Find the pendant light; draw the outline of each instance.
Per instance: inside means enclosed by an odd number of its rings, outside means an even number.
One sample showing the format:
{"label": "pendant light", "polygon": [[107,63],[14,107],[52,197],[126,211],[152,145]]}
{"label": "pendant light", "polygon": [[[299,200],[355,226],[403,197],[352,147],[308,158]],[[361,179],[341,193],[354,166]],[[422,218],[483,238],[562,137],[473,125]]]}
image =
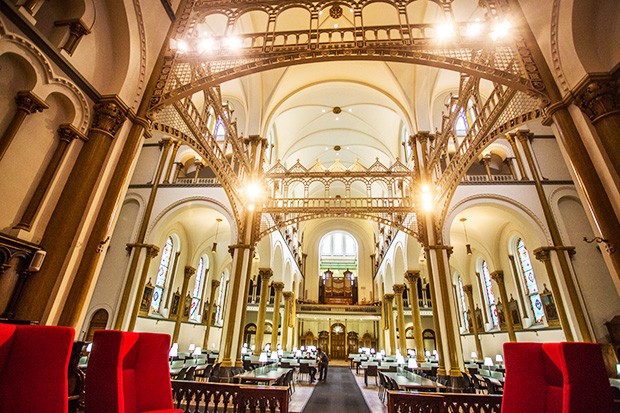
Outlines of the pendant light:
{"label": "pendant light", "polygon": [[468,240],[468,238],[465,221],[468,219],[463,217],[460,220],[463,224],[466,241],[466,251],[467,255],[472,255],[472,250],[471,245]]}
{"label": "pendant light", "polygon": [[217,251],[217,240],[219,228],[219,225],[222,220],[221,218],[216,218],[217,223],[216,226],[215,240],[213,243],[211,251],[214,253],[218,252]]}

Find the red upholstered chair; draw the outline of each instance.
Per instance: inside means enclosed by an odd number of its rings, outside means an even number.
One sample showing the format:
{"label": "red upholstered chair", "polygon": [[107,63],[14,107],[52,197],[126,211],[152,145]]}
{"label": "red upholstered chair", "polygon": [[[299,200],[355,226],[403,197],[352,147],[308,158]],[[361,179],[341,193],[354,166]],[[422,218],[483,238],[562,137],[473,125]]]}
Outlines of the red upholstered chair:
{"label": "red upholstered chair", "polygon": [[515,413],[519,412],[538,413],[580,413],[584,412],[611,413],[613,409],[613,400],[599,344],[593,343],[504,343],[504,356],[506,367],[506,375],[502,405],[502,413]]}
{"label": "red upholstered chair", "polygon": [[92,350],[89,360],[86,376],[86,412],[94,413],[182,413],[182,411],[173,409],[173,405],[168,357],[170,342],[170,335],[149,333],[133,333],[117,331],[96,331],[94,337]]}
{"label": "red upholstered chair", "polygon": [[0,324],[0,413],[38,413],[42,412],[51,413],[66,413],[68,409],[68,366],[74,335],[74,329],[66,327],[42,326],[23,326],[4,324]]}

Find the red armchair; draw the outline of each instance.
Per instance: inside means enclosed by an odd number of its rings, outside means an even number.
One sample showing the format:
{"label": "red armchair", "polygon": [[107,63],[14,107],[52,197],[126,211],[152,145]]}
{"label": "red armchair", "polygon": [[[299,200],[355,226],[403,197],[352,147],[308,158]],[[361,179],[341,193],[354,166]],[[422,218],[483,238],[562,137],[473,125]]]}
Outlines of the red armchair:
{"label": "red armchair", "polygon": [[504,343],[504,355],[506,370],[502,407],[502,413],[579,413],[586,412],[613,413],[613,402],[611,391],[599,344],[592,343],[562,343]]}
{"label": "red armchair", "polygon": [[170,345],[170,336],[165,334],[143,333],[133,333],[117,331],[96,331],[94,337],[92,350],[89,360],[86,376],[86,412],[93,413],[181,413],[183,411],[173,409],[168,353]]}
{"label": "red armchair", "polygon": [[4,324],[0,324],[0,413],[38,413],[42,412],[51,413],[68,413],[68,364],[74,336],[74,329],[66,327],[42,326],[23,326]]}

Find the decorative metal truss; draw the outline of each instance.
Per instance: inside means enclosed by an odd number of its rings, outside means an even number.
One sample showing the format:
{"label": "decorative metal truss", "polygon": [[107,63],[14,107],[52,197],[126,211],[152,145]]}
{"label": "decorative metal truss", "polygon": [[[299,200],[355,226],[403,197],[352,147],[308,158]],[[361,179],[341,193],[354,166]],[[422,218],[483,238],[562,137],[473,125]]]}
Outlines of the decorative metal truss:
{"label": "decorative metal truss", "polygon": [[412,190],[415,177],[413,173],[408,167],[397,159],[391,166],[386,166],[377,160],[369,168],[357,161],[348,168],[337,161],[327,169],[319,162],[307,169],[298,161],[288,169],[279,161],[264,175],[270,194],[262,209],[263,215],[260,230],[259,238],[276,229],[312,219],[335,216],[368,219],[393,227],[417,238],[417,225],[412,198]]}
{"label": "decorative metal truss", "polygon": [[[174,47],[168,48],[164,65],[150,103],[156,128],[176,136],[194,149],[205,159],[226,190],[238,225],[243,226],[243,197],[238,190],[253,172],[248,142],[238,135],[229,109],[222,103],[218,85],[225,81],[274,68],[313,62],[343,60],[373,60],[406,62],[461,72],[460,91],[448,107],[441,130],[430,139],[420,164],[438,189],[434,199],[440,211],[436,225],[442,226],[452,196],[466,171],[486,146],[503,133],[541,115],[540,108],[546,104],[545,88],[527,45],[518,31],[514,29],[509,38],[499,41],[471,39],[466,36],[467,22],[455,23],[456,36],[450,41],[439,42],[434,25],[415,22],[413,16],[408,15],[407,6],[414,0],[384,0],[398,11],[398,25],[365,26],[363,10],[372,0],[346,0],[337,2],[266,0],[189,0],[178,18]],[[418,237],[419,230],[415,218],[415,175],[405,164],[398,161],[388,167],[377,162],[368,168],[358,163],[348,168],[332,167],[321,170],[318,165],[307,169],[298,163],[288,169],[278,162],[263,177],[272,193],[262,209],[262,219],[254,231],[259,239],[270,231],[306,220],[329,216],[341,216],[371,219]],[[265,31],[235,34],[236,48],[224,47],[243,14],[260,10],[268,15]],[[352,24],[341,27],[320,27],[319,16],[324,9],[331,11],[347,7],[353,15]],[[210,15],[222,14],[227,21],[225,33],[211,36],[207,45],[201,42],[201,26]],[[279,30],[278,20],[288,9],[296,7],[307,12],[308,21],[296,30]],[[473,98],[476,115],[465,136],[455,136],[455,121]],[[490,21],[504,17],[509,8],[507,0],[480,0]],[[480,79],[490,80],[494,86],[491,94],[482,98],[479,93]],[[339,197],[329,195],[329,189],[336,182],[343,184],[346,192]],[[437,0],[447,15],[452,15],[452,4],[461,0]],[[384,195],[373,196],[371,189],[379,181],[387,191]],[[224,135],[218,135],[214,129],[214,120],[223,123]],[[324,193],[313,197],[312,185],[324,186]],[[351,187],[362,184],[367,191],[351,192]]]}

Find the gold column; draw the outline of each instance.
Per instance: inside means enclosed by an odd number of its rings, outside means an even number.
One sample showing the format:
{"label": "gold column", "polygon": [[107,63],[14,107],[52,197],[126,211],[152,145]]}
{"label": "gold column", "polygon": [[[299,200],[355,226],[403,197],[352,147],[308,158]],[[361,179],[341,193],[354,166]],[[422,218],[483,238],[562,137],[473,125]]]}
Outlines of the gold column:
{"label": "gold column", "polygon": [[291,328],[291,332],[293,341],[293,345],[299,347],[298,341],[299,335],[298,325],[296,321],[297,319],[297,300],[294,292],[293,294],[291,305],[291,312],[289,326]]}
{"label": "gold column", "polygon": [[89,139],[81,133],[73,126],[69,124],[62,124],[58,130],[59,142],[38,184],[36,189],[25,210],[19,222],[14,228],[29,231],[35,218],[38,213],[45,195],[46,194],[70,143],[77,138],[86,141]]}
{"label": "gold column", "polygon": [[437,373],[438,376],[445,376],[446,374],[445,363],[443,351],[443,340],[441,332],[442,331],[439,318],[439,300],[436,292],[436,288],[430,256],[430,248],[425,246],[426,261],[429,278],[430,293],[431,295],[430,299],[432,304],[433,324],[435,331],[436,345],[440,358],[438,363],[439,365]]}
{"label": "gold column", "polygon": [[203,341],[203,348],[206,349],[208,348],[208,344],[211,325],[212,316],[214,307],[215,293],[217,289],[220,285],[220,280],[211,280],[211,289],[207,312],[206,315],[206,320],[203,320],[203,323],[206,325],[204,338]]}
{"label": "gold column", "polygon": [[520,275],[516,265],[515,258],[513,255],[508,255],[511,264],[511,268],[514,274],[514,280],[517,287],[517,292],[523,313],[524,314],[523,318],[528,318],[528,314],[526,305],[524,299],[524,295],[520,280],[519,281]]}
{"label": "gold column", "polygon": [[600,143],[609,159],[610,163],[610,168],[616,175],[620,175],[620,141],[618,138],[618,131],[620,131],[620,94],[618,91],[618,81],[610,75],[590,75],[576,87],[576,103],[586,115],[596,130]]}
{"label": "gold column", "polygon": [[237,355],[236,365],[242,368],[243,364],[242,355],[240,349],[242,348],[244,337],[244,330],[246,325],[247,309],[247,301],[250,294],[250,284],[249,280],[251,279],[255,247],[249,249],[250,260],[247,266],[247,270],[243,281],[244,283],[244,289],[243,296],[246,304],[242,305],[241,315],[241,319],[239,324],[241,327],[241,334],[239,334],[237,346],[238,350]]}
{"label": "gold column", "polygon": [[503,303],[503,311],[509,338],[511,342],[517,342],[512,317],[508,305],[508,297],[504,281],[504,276],[503,271],[497,270],[490,274],[491,278],[495,281],[498,286],[500,294],[501,299]]}
{"label": "gold column", "polygon": [[492,175],[490,167],[490,157],[486,156],[483,156],[480,161],[484,167],[488,180],[488,181],[492,181]]}
{"label": "gold column", "polygon": [[564,301],[560,293],[559,287],[551,261],[550,248],[541,247],[533,251],[536,259],[544,263],[548,276],[550,284],[555,301],[561,325],[567,341],[574,341],[574,339],[570,326],[564,305]]}
{"label": "gold column", "polygon": [[[247,271],[247,265],[250,265],[251,255],[251,247],[247,244],[237,244],[229,246],[229,251],[232,251],[233,259],[233,270],[229,284],[230,288],[227,294],[228,299],[226,300],[225,323],[223,330],[223,350],[220,350],[222,367],[234,367],[240,352],[239,343],[242,339],[235,335],[237,331],[240,336],[243,336],[243,326],[240,326],[241,322],[242,311],[239,307],[239,299],[244,304],[244,300],[242,291],[245,291],[245,285],[241,285]],[[248,231],[239,235],[239,239],[245,239]],[[246,224],[251,221],[251,217],[246,216]],[[240,306],[244,309],[245,305]]]}
{"label": "gold column", "polygon": [[404,313],[403,294],[405,288],[405,284],[394,284],[393,287],[394,294],[396,302],[397,310],[399,337],[398,343],[401,355],[404,357],[407,357],[407,347],[405,331]]}
{"label": "gold column", "polygon": [[258,274],[261,279],[261,287],[259,308],[257,324],[256,340],[255,355],[260,355],[263,348],[263,341],[266,309],[268,298],[269,284],[269,280],[273,275],[273,271],[269,268],[260,268]]}
{"label": "gold column", "polygon": [[2,159],[20,128],[24,121],[27,115],[42,111],[49,107],[43,100],[30,91],[21,91],[16,94],[15,100],[17,105],[17,110],[6,129],[0,138],[0,160]]}
{"label": "gold column", "polygon": [[145,258],[137,290],[135,296],[134,305],[129,325],[127,331],[133,331],[135,326],[139,311],[143,292],[147,282],[147,278],[151,261],[154,258],[158,255],[159,249],[157,246],[148,244],[128,244],[127,249],[134,248],[134,254],[139,254],[141,249],[144,248],[146,252]]}
{"label": "gold column", "polygon": [[[114,218],[118,206],[122,203],[125,189],[129,183],[131,171],[141,149],[144,137],[150,137],[151,123],[149,111],[151,107],[151,100],[154,91],[160,79],[162,69],[170,60],[173,52],[169,51],[169,39],[176,33],[179,23],[184,19],[176,19],[170,26],[154,65],[147,83],[139,106],[107,188],[92,229],[84,248],[77,272],[59,321],[59,325],[71,326],[77,329],[81,327],[84,309],[87,304],[90,287],[96,281],[99,270],[99,264],[105,255],[103,246],[111,237],[113,228]],[[190,11],[193,3],[188,0],[180,0],[175,15],[179,16]]]}
{"label": "gold column", "polygon": [[[146,233],[154,205],[160,182],[165,162],[172,142],[170,138],[160,140],[159,144],[163,151],[160,157],[153,183],[145,209],[142,220],[139,232],[137,236],[136,244],[143,243],[146,237]],[[115,329],[121,329],[127,310],[132,288],[134,281],[140,255],[140,250],[135,250],[130,263],[127,278],[119,306],[119,310],[117,316],[115,324]],[[132,312],[132,321],[137,313],[135,307]],[[129,332],[134,329],[130,320]]]}
{"label": "gold column", "polygon": [[[272,325],[273,325],[272,331],[271,344],[272,350],[277,350],[278,337],[280,320],[280,304],[282,293],[284,286],[284,282],[277,282],[273,281],[272,285],[275,291],[275,297],[273,309]],[[283,342],[281,347],[284,348]],[[283,327],[284,330],[284,324]]]}
{"label": "gold column", "polygon": [[513,162],[514,158],[510,157],[508,157],[502,162],[506,165],[507,165],[514,180],[517,180],[518,176]]}
{"label": "gold column", "polygon": [[199,173],[203,166],[202,161],[198,159],[195,160],[195,165],[196,167],[194,176],[193,181],[195,183],[197,183],[199,177]]}
{"label": "gold column", "polygon": [[386,312],[385,317],[388,322],[389,333],[390,347],[390,354],[396,354],[396,341],[394,321],[393,308],[394,294],[384,294],[384,300],[386,303]]}
{"label": "gold column", "polygon": [[293,295],[292,291],[283,291],[283,295],[285,303],[284,310],[284,316],[282,326],[283,326],[282,333],[282,347],[283,351],[288,351],[289,348],[288,343],[288,335],[291,321],[290,318],[291,310],[291,306],[293,299]]}
{"label": "gold column", "polygon": [[[525,130],[517,130],[516,135],[522,145],[529,166],[534,177],[535,185],[543,211],[550,233],[554,247],[563,248],[562,239],[553,214],[550,207],[543,188],[540,177],[536,169],[533,156],[528,145],[528,140],[534,135]],[[566,251],[558,250],[557,254],[563,279],[567,289],[569,299],[575,315],[577,327],[583,340],[588,342],[592,340],[587,323],[585,313],[580,302],[568,259]]]}
{"label": "gold column", "polygon": [[[56,293],[58,287],[67,273],[63,270],[67,258],[74,250],[73,244],[82,224],[83,215],[99,179],[115,135],[125,121],[126,107],[116,96],[102,98],[94,107],[93,120],[88,135],[89,140],[83,145],[47,225],[41,243],[43,249],[47,251],[45,263],[35,277],[29,277],[16,312],[16,318],[45,322],[51,308],[57,298]],[[70,294],[65,302],[65,306],[80,307],[86,305],[84,298],[77,300]],[[71,288],[78,285],[88,291],[89,286],[80,286],[82,280],[74,278]]]}
{"label": "gold column", "polygon": [[196,273],[196,269],[190,266],[186,266],[184,272],[184,277],[181,290],[181,303],[180,303],[175,322],[174,331],[172,337],[172,343],[177,342],[179,337],[180,329],[184,313],[185,313],[186,300],[186,296],[188,291],[189,283],[190,278]]}
{"label": "gold column", "polygon": [[473,287],[470,283],[466,285],[463,285],[463,290],[467,297],[470,315],[474,336],[475,343],[478,356],[478,359],[483,360],[484,358],[481,343],[479,336],[479,332],[476,314],[475,315],[475,310],[473,296]]}
{"label": "gold column", "polygon": [[425,362],[423,337],[422,332],[422,326],[417,285],[420,278],[420,271],[416,270],[410,270],[405,273],[405,278],[409,284],[409,295],[412,312],[412,316],[414,328],[414,332],[416,352],[416,358],[419,363]]}
{"label": "gold column", "polygon": [[520,171],[521,179],[522,180],[527,180],[529,179],[524,165],[521,156],[521,154],[517,146],[516,141],[513,136],[509,135],[511,134],[506,134],[506,138],[511,146],[514,153],[515,154],[515,158],[517,162],[518,170]]}
{"label": "gold column", "polygon": [[164,179],[163,183],[167,184],[170,183],[170,180],[173,166],[176,164],[175,159],[178,151],[181,145],[181,141],[175,141],[173,144],[173,148],[168,163],[165,174],[164,175]]}
{"label": "gold column", "polygon": [[[450,361],[450,368],[449,375],[453,377],[462,377],[461,370],[459,366],[459,362],[456,339],[455,335],[457,330],[455,326],[453,316],[455,313],[451,305],[452,301],[449,296],[448,281],[449,277],[449,273],[446,266],[448,255],[452,252],[452,247],[441,245],[429,246],[429,250],[435,251],[433,255],[437,258],[437,263],[439,287],[439,292],[441,295],[441,300],[443,311],[447,342],[445,342],[448,360]],[[441,358],[447,357],[438,350]]]}

